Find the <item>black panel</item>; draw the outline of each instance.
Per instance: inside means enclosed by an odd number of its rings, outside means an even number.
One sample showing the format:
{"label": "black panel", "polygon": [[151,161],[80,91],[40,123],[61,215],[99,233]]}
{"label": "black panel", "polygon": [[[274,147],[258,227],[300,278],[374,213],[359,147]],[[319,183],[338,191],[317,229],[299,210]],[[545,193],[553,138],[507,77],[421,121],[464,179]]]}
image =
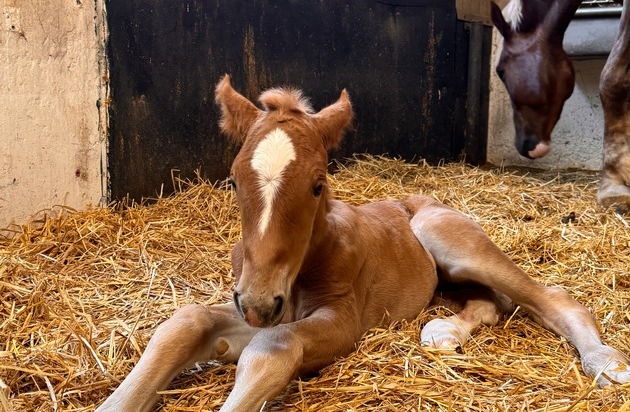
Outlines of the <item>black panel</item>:
{"label": "black panel", "polygon": [[356,152],[384,153],[409,159],[425,158],[432,161],[457,159],[464,144],[462,128],[454,127],[455,113],[465,111],[465,81],[455,71],[465,65],[458,54],[458,42],[468,41],[456,17],[454,0],[352,1],[324,0],[127,0],[108,1],[110,77],[113,102],[110,112],[110,150],[109,161],[112,198],[117,199],[128,195],[135,199],[155,195],[163,184],[167,193],[171,187],[171,171],[190,179],[198,168],[206,178],[220,179],[225,177],[237,148],[218,132],[219,113],[214,103],[214,86],[225,72],[232,74],[233,87],[254,101],[261,91],[271,86],[290,85],[303,89],[317,110],[335,101],[343,87],[348,89],[356,114],[355,129],[347,136],[336,157],[346,157]]}

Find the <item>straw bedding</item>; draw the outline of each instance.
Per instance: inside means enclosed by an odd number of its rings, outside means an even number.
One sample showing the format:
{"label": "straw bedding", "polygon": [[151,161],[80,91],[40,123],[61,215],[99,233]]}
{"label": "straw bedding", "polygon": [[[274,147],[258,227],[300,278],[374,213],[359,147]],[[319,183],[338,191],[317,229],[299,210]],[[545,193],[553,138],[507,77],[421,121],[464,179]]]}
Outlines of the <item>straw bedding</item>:
{"label": "straw bedding", "polygon": [[[229,301],[233,282],[229,259],[231,247],[240,236],[238,212],[232,192],[201,181],[192,183],[177,182],[180,188],[175,195],[157,200],[154,204],[104,208],[81,212],[62,210],[58,217],[45,219],[40,224],[17,228],[13,238],[0,241],[0,408],[22,411],[90,411],[110,393],[138,360],[156,326],[184,304]],[[418,330],[432,317],[448,315],[442,308],[428,310],[412,321],[370,330],[357,345],[357,350],[310,378],[294,381],[280,397],[266,405],[264,410],[313,411],[630,411],[630,385],[598,389],[583,374],[573,346],[539,326],[519,309],[493,328],[482,327],[460,353],[429,350],[418,344]],[[458,163],[435,167],[384,158],[360,157],[330,176],[337,197],[354,204],[422,192],[453,206],[480,223],[492,239],[527,272],[544,284],[561,285],[595,314],[605,341],[630,356],[630,226],[626,218],[598,208],[594,199],[598,176],[582,172],[556,174],[474,168]],[[217,411],[233,385],[235,366],[207,363],[183,372],[161,396],[159,406],[165,411]]]}

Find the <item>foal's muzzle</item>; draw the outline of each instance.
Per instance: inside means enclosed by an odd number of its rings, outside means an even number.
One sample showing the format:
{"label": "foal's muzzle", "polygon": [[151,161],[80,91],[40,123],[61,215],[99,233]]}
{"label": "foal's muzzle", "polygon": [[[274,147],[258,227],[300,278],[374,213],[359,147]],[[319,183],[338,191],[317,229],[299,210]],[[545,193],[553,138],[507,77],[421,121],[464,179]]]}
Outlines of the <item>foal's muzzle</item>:
{"label": "foal's muzzle", "polygon": [[259,327],[269,327],[274,326],[280,322],[284,313],[285,300],[283,296],[275,296],[271,299],[267,299],[263,296],[256,299],[247,298],[234,291],[234,303],[239,314],[250,326]]}

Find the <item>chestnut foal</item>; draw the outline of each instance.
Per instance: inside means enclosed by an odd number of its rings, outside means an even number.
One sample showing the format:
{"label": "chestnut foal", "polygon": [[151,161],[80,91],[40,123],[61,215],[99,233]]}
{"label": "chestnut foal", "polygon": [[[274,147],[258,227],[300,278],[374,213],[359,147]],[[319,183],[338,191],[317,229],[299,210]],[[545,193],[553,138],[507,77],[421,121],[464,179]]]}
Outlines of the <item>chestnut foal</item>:
{"label": "chestnut foal", "polygon": [[579,350],[585,373],[592,377],[603,371],[598,383],[630,382],[630,365],[621,353],[601,342],[592,314],[560,288],[542,286],[516,266],[470,219],[429,197],[413,196],[400,201],[383,201],[356,207],[332,199],[327,181],[328,150],[338,145],[352,118],[352,108],[345,89],[338,101],[315,114],[297,90],[272,89],[261,94],[262,110],[232,89],[228,75],[217,85],[216,98],[222,109],[221,129],[243,146],[232,164],[231,175],[240,208],[243,238],[232,250],[233,269],[237,279],[233,303],[206,306],[194,305],[183,307],[157,328],[138,364],[98,411],[151,411],[158,395],[182,369],[198,361],[215,360],[238,363],[235,386],[220,411],[258,411],[266,401],[275,398],[296,376],[314,372],[352,351],[367,329],[380,325],[386,314],[390,320],[413,319],[433,300],[438,281],[459,286],[476,284],[457,315],[429,322],[421,332],[422,345],[452,349],[464,344],[479,324],[494,325],[510,300],[528,310],[539,323],[565,337]]}

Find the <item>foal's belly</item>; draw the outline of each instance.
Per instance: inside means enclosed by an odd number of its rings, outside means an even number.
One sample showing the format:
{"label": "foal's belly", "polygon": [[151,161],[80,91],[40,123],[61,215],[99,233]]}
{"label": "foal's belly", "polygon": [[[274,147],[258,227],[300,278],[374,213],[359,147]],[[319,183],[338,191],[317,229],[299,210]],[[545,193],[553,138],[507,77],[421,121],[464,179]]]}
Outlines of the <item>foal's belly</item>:
{"label": "foal's belly", "polygon": [[413,319],[428,305],[432,298],[437,284],[437,274],[434,262],[412,232],[409,222],[411,216],[403,206],[397,202],[387,201],[366,205],[361,208],[365,215],[361,224],[370,226],[372,230],[366,230],[363,239],[366,249],[366,262],[358,280],[357,297],[362,298],[359,303],[363,305],[362,322],[365,327],[372,327],[387,320]]}

